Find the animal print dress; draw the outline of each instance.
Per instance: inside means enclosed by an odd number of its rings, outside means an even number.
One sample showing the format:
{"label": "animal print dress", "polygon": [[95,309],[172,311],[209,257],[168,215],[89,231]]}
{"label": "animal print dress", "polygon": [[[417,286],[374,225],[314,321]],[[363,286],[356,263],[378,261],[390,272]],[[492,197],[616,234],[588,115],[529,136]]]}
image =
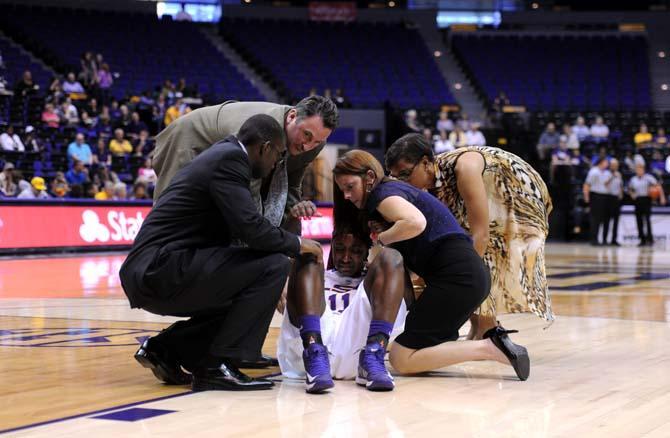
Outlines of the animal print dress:
{"label": "animal print dress", "polygon": [[546,185],[538,173],[527,163],[517,156],[498,148],[472,146],[437,155],[435,159],[436,177],[436,187],[430,191],[449,208],[466,231],[470,232],[467,215],[463,200],[458,192],[455,171],[457,160],[464,152],[475,151],[482,155],[486,163],[483,178],[488,197],[490,240],[483,259],[491,271],[491,293],[477,312],[483,316],[491,316],[503,313],[531,312],[548,321],[553,321],[554,317],[548,292],[544,258],[544,245],[548,230],[548,216],[552,209],[552,203]]}

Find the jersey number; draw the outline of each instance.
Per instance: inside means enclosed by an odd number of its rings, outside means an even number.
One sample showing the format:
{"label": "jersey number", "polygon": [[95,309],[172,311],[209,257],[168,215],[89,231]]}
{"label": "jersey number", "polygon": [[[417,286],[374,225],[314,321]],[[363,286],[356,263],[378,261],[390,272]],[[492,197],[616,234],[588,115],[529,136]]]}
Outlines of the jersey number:
{"label": "jersey number", "polygon": [[332,311],[343,312],[347,308],[349,304],[350,294],[348,293],[334,293],[336,294],[331,294],[328,298],[330,304],[330,308]]}

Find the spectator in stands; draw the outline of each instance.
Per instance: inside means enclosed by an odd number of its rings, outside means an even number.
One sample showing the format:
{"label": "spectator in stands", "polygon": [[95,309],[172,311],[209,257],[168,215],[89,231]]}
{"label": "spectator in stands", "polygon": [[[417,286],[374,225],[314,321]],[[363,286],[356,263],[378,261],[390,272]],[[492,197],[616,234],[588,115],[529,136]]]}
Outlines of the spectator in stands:
{"label": "spectator in stands", "polygon": [[119,117],[115,121],[115,128],[120,128],[124,129],[124,132],[128,132],[128,127],[131,122],[131,115],[128,107],[125,103],[119,106]]}
{"label": "spectator in stands", "polygon": [[640,125],[638,133],[635,134],[634,139],[635,144],[638,149],[642,149],[652,147],[652,142],[653,138],[651,133],[649,132],[646,124],[642,123]]}
{"label": "spectator in stands", "polygon": [[333,100],[332,97],[332,93],[330,88],[326,88],[325,90],[324,88],[323,97],[324,97],[328,99]]}
{"label": "spectator in stands", "polygon": [[449,141],[447,133],[445,130],[441,130],[440,133],[439,138],[434,141],[433,145],[434,153],[438,154],[451,151],[455,149],[453,144]]}
{"label": "spectator in stands", "polygon": [[560,139],[560,135],[556,131],[554,122],[549,122],[546,127],[545,131],[541,135],[541,136],[537,145],[537,150],[538,156],[541,161],[545,161],[549,159],[551,152],[558,147]]}
{"label": "spectator in stands", "polygon": [[84,134],[78,133],[75,138],[75,141],[71,142],[68,147],[67,152],[68,158],[71,162],[80,161],[86,166],[90,166],[93,162],[92,153],[90,146],[85,142]]}
{"label": "spectator in stands", "polygon": [[603,117],[597,116],[594,124],[592,124],[589,131],[592,138],[595,143],[601,143],[606,142],[609,138],[609,130],[608,126],[604,124]]}
{"label": "spectator in stands", "polygon": [[103,166],[99,166],[94,177],[94,182],[100,186],[100,187],[104,187],[105,182],[110,181],[115,184],[119,182],[120,180],[115,172],[111,171],[109,167]]}
{"label": "spectator in stands", "polygon": [[193,20],[193,18],[185,9],[186,4],[185,3],[181,3],[181,9],[175,16],[175,21],[189,21],[189,22]]}
{"label": "spectator in stands", "polygon": [[13,125],[8,125],[5,132],[0,135],[0,145],[3,151],[20,152],[25,152],[25,147],[19,136],[15,133]]}
{"label": "spectator in stands", "polygon": [[90,130],[94,128],[95,128],[97,122],[96,119],[90,117],[89,113],[85,110],[83,110],[81,116],[80,125],[85,128]]}
{"label": "spectator in stands", "polygon": [[196,97],[198,93],[197,92],[197,85],[188,85],[185,78],[180,78],[176,87],[176,92],[181,93],[183,97]]}
{"label": "spectator in stands", "polygon": [[34,127],[28,124],[25,129],[25,133],[23,142],[27,151],[35,152],[39,152],[43,151],[44,147],[41,139],[39,139],[36,135]]}
{"label": "spectator in stands", "polygon": [[575,125],[573,125],[572,130],[577,137],[579,142],[584,141],[590,134],[590,129],[586,126],[584,118],[581,116],[577,117]]}
{"label": "spectator in stands", "polygon": [[126,184],[122,183],[124,182],[119,182],[114,185],[113,197],[111,198],[114,200],[126,200],[127,198],[127,189]]}
{"label": "spectator in stands", "polygon": [[79,116],[77,108],[72,103],[71,98],[66,98],[61,104],[58,108],[57,113],[60,119],[62,125],[72,126],[76,126],[79,122]]}
{"label": "spectator in stands", "polygon": [[168,108],[165,114],[164,123],[166,127],[175,120],[179,117],[188,112],[190,112],[190,108],[184,103],[180,93],[176,95],[177,98],[174,104]]}
{"label": "spectator in stands", "polygon": [[40,87],[34,83],[32,78],[32,74],[29,70],[25,70],[21,79],[15,84],[14,91],[15,96],[19,96],[24,97],[38,92]]}
{"label": "spectator in stands", "polygon": [[68,95],[73,93],[78,94],[84,94],[85,90],[81,83],[76,80],[75,72],[69,72],[66,79],[63,83],[63,92]]}
{"label": "spectator in stands", "polygon": [[95,62],[99,69],[100,69],[103,64],[105,63],[103,55],[101,53],[97,53],[95,57]]}
{"label": "spectator in stands", "polygon": [[[612,236],[609,244],[613,246],[620,246],[617,240],[618,236],[618,225],[620,214],[620,208],[624,193],[623,184],[623,178],[619,170],[619,161],[616,159],[610,159],[610,168],[611,178],[607,184],[608,192],[607,198],[608,214],[607,220],[612,224]],[[603,236],[604,244],[607,244],[607,236]]]}
{"label": "spectator in stands", "polygon": [[486,140],[483,134],[479,129],[481,124],[473,122],[471,125],[470,130],[468,130],[466,134],[467,140],[467,146],[486,146]]}
{"label": "spectator in stands", "polygon": [[405,114],[405,122],[408,129],[412,132],[417,132],[415,133],[421,132],[421,127],[417,119],[417,111],[413,109],[409,109]]}
{"label": "spectator in stands", "polygon": [[433,133],[432,135],[432,130],[429,128],[425,128],[422,130],[422,134],[425,140],[430,144],[432,144],[434,140]]}
{"label": "spectator in stands", "polygon": [[[638,246],[653,245],[653,236],[651,224],[651,209],[652,199],[650,195],[650,190],[653,189],[659,191],[659,200],[661,205],[665,205],[666,201],[665,195],[661,187],[653,176],[645,172],[645,167],[639,164],[636,168],[636,175],[631,178],[628,185],[629,193],[635,204],[635,212],[640,243]],[[646,234],[644,231],[644,225],[646,222]]]}
{"label": "spectator in stands", "polygon": [[583,185],[583,191],[584,201],[590,205],[590,225],[591,231],[590,244],[594,246],[598,246],[606,243],[604,239],[601,244],[599,240],[599,231],[602,225],[603,231],[603,239],[607,238],[609,221],[608,223],[607,219],[608,212],[607,199],[608,190],[607,185],[611,178],[611,174],[609,170],[609,164],[606,158],[601,158],[595,166],[591,168]]}
{"label": "spectator in stands", "polygon": [[333,98],[334,101],[339,108],[350,108],[351,104],[344,94],[343,90],[340,88],[335,89],[335,94]]}
{"label": "spectator in stands", "polygon": [[108,107],[103,105],[103,109],[101,113],[98,117],[98,121],[96,124],[96,128],[97,136],[102,138],[109,139],[112,135],[113,129],[110,116]]}
{"label": "spectator in stands", "polygon": [[454,129],[449,135],[449,142],[455,147],[453,148],[458,148],[467,146],[467,136],[460,125],[456,124]]}
{"label": "spectator in stands", "polygon": [[169,79],[166,79],[163,84],[160,94],[164,96],[168,101],[171,101],[175,96],[176,91],[175,86]]}
{"label": "spectator in stands", "polygon": [[99,116],[100,112],[97,99],[93,98],[91,98],[88,102],[86,109],[86,110],[91,117],[96,118]]}
{"label": "spectator in stands", "polygon": [[451,132],[454,128],[454,125],[451,119],[448,118],[448,113],[444,111],[443,111],[439,113],[439,118],[436,124],[436,128],[438,132],[443,131]]}
{"label": "spectator in stands", "polygon": [[58,129],[60,122],[60,118],[58,114],[54,109],[54,105],[51,103],[46,103],[44,109],[43,113],[42,111],[41,119],[44,124],[50,128]]}
{"label": "spectator in stands", "polygon": [[141,182],[136,182],[133,186],[133,191],[131,197],[128,199],[135,200],[147,200],[151,199],[147,192],[147,185]]}
{"label": "spectator in stands", "polygon": [[65,94],[63,90],[61,81],[60,77],[54,77],[50,85],[49,90],[49,94],[47,97],[47,101],[56,103],[61,101],[65,96]]}
{"label": "spectator in stands", "polygon": [[95,196],[96,201],[97,200],[110,200],[114,199],[114,193],[115,183],[111,181],[107,181],[105,182],[104,183],[103,190],[99,191]]}
{"label": "spectator in stands", "polygon": [[151,158],[146,158],[144,162],[143,167],[138,170],[138,174],[136,182],[141,182],[152,185],[156,183],[157,177],[151,163]]}
{"label": "spectator in stands", "polygon": [[51,195],[55,197],[62,198],[66,197],[70,193],[70,188],[65,177],[65,173],[58,171],[54,178],[51,182]]}
{"label": "spectator in stands", "polygon": [[13,197],[17,195],[18,191],[18,187],[15,181],[14,170],[15,168],[12,162],[6,162],[3,167],[3,171],[0,175],[0,195],[7,197]]}
{"label": "spectator in stands", "polygon": [[110,142],[109,149],[112,154],[116,156],[121,156],[126,155],[132,153],[133,149],[132,146],[128,140],[124,138],[124,132],[122,128],[117,128],[114,132],[114,138]]}
{"label": "spectator in stands", "polygon": [[140,118],[139,113],[135,111],[131,115],[130,122],[127,127],[127,132],[130,137],[134,139],[138,138],[141,131],[145,130],[149,131],[147,126]]}
{"label": "spectator in stands", "polygon": [[503,112],[503,107],[511,105],[511,103],[509,99],[503,91],[500,91],[497,97],[494,99],[492,107],[494,111],[498,114],[502,114]]}
{"label": "spectator in stands", "polygon": [[572,127],[568,124],[563,124],[563,132],[560,137],[560,141],[565,141],[569,150],[579,149],[580,145],[579,141],[576,134],[572,131]]}
{"label": "spectator in stands", "polygon": [[30,186],[23,190],[16,198],[23,199],[46,199],[50,198],[49,194],[46,191],[46,184],[44,178],[38,176],[31,178]]}
{"label": "spectator in stands", "polygon": [[23,191],[30,188],[30,183],[24,179],[23,173],[19,170],[15,169],[13,173],[13,179],[14,181],[17,185],[17,194],[19,194]]}
{"label": "spectator in stands", "polygon": [[634,159],[632,150],[626,148],[624,160],[623,161],[624,165],[623,167],[624,173],[634,173],[635,171],[635,161]]}
{"label": "spectator in stands", "polygon": [[[567,144],[564,140],[560,140],[558,148],[554,149],[552,153],[551,160],[551,182],[553,183],[557,181],[556,174],[565,171],[566,169],[570,170],[572,166],[573,162],[573,158],[567,146]],[[570,178],[566,178],[561,180],[570,181]],[[569,170],[566,174],[570,174]],[[564,166],[570,166],[568,167],[562,167]]]}
{"label": "spectator in stands", "polygon": [[654,143],[657,148],[662,149],[668,147],[668,142],[669,140],[664,128],[660,127],[657,129],[657,133],[654,139]]}
{"label": "spectator in stands", "polygon": [[609,162],[613,157],[608,153],[607,147],[603,146],[600,146],[598,154],[593,156],[591,162],[592,166],[595,166],[601,159],[605,159]]}
{"label": "spectator in stands", "polygon": [[662,154],[659,150],[655,150],[652,156],[652,159],[649,165],[649,169],[651,174],[657,178],[658,180],[662,182],[665,176],[665,161]]}
{"label": "spectator in stands", "polygon": [[97,72],[97,83],[100,90],[100,95],[103,105],[109,102],[111,94],[110,90],[113,85],[114,81],[113,77],[110,71],[109,65],[106,63],[101,63],[99,68]]}
{"label": "spectator in stands", "polygon": [[106,141],[104,137],[99,137],[97,141],[97,146],[95,151],[92,155],[92,163],[96,169],[100,166],[107,167],[111,166],[112,159],[111,155],[107,149],[106,145]]}
{"label": "spectator in stands", "polygon": [[134,154],[136,156],[144,156],[149,154],[153,150],[155,145],[153,140],[149,139],[149,135],[148,130],[142,129],[139,134],[139,137],[133,142]]}
{"label": "spectator in stands", "polygon": [[136,110],[142,112],[146,112],[151,111],[151,107],[155,105],[155,99],[151,96],[151,92],[148,90],[144,90],[140,97],[138,102],[136,106]]}
{"label": "spectator in stands", "polygon": [[83,84],[87,89],[93,87],[97,85],[97,73],[98,67],[94,56],[92,52],[88,51],[81,56],[80,62],[80,68],[79,79]]}
{"label": "spectator in stands", "polygon": [[65,174],[65,178],[72,190],[75,186],[81,186],[82,190],[85,184],[89,182],[89,178],[88,171],[81,160],[77,160],[75,159],[73,163],[72,168]]}
{"label": "spectator in stands", "polygon": [[459,127],[460,126],[463,131],[463,132],[467,132],[470,128],[470,122],[468,114],[463,112],[460,116],[456,123]]}

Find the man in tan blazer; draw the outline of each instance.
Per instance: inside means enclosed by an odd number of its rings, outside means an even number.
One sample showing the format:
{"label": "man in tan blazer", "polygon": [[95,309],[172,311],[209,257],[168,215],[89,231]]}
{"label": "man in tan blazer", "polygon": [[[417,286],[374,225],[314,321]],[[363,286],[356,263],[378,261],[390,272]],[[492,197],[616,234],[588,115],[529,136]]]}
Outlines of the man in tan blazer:
{"label": "man in tan blazer", "polygon": [[[294,107],[264,102],[243,102],[227,101],[222,104],[198,109],[177,119],[156,136],[156,146],[153,157],[153,165],[158,178],[154,193],[154,200],[158,199],[177,171],[206,149],[230,135],[236,135],[244,122],[252,116],[258,114],[266,114],[277,120],[284,129],[284,141],[289,155],[285,163],[288,187],[277,176],[275,172],[265,180],[252,180],[251,191],[259,205],[259,209],[267,216],[265,208],[280,208],[282,224],[291,217],[310,216],[315,213],[313,205],[309,202],[301,202],[301,188],[303,176],[306,169],[323,148],[330,133],[336,128],[338,121],[338,109],[331,100],[320,96],[311,96],[302,100]],[[267,206],[260,198],[267,199],[272,193],[274,187],[275,194],[288,191],[288,195],[276,196]],[[261,196],[261,188],[265,193]]]}

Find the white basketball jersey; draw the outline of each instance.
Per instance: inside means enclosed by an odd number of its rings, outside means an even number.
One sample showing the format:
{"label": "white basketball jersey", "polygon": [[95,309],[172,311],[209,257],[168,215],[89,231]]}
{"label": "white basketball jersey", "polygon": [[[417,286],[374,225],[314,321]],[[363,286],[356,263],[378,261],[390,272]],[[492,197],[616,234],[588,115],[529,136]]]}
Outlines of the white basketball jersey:
{"label": "white basketball jersey", "polygon": [[327,310],[338,317],[349,305],[356,293],[359,285],[365,277],[363,275],[358,277],[351,277],[343,276],[333,269],[325,271],[324,292],[325,294]]}

